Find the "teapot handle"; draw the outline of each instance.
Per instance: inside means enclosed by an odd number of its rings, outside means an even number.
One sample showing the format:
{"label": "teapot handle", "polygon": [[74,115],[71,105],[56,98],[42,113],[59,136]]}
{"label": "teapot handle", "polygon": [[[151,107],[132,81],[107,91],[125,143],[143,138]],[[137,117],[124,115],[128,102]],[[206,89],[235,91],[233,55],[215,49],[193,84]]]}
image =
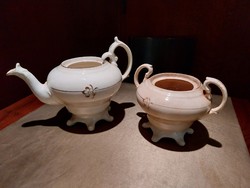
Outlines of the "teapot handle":
{"label": "teapot handle", "polygon": [[153,70],[152,65],[148,64],[143,64],[139,66],[136,70],[134,76],[134,82],[137,88],[138,86],[139,88],[140,83],[139,85],[138,77],[141,70],[145,68],[148,70],[146,74],[145,73],[143,81],[149,78],[149,77],[153,72]]}
{"label": "teapot handle", "polygon": [[211,88],[209,86],[210,84],[214,84],[215,85],[221,90],[222,96],[222,100],[220,104],[216,107],[210,109],[209,114],[214,114],[214,113],[216,114],[223,108],[226,103],[228,96],[227,90],[225,86],[222,82],[217,79],[209,77],[206,77],[206,79],[203,84],[205,87],[205,92],[207,93],[207,97],[210,101],[211,99]]}
{"label": "teapot handle", "polygon": [[123,75],[122,76],[122,80],[123,80],[128,77],[129,74],[131,70],[132,66],[132,54],[130,48],[124,43],[117,38],[119,37],[115,37],[114,40],[114,41],[109,48],[109,51],[105,53],[102,55],[102,59],[105,60],[106,58],[110,58],[111,62],[111,64],[113,64],[117,65],[116,63],[118,59],[118,58],[115,54],[114,52],[116,48],[120,46],[120,47],[124,48],[125,52],[126,51],[128,58],[128,62],[127,67]]}

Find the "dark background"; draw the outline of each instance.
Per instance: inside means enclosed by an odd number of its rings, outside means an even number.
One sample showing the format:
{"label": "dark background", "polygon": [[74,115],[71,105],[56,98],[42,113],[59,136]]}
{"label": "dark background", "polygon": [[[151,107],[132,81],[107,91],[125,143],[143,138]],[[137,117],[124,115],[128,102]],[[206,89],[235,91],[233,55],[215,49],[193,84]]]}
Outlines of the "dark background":
{"label": "dark background", "polygon": [[[158,38],[175,37],[193,37],[196,42],[191,74],[197,77],[203,82],[206,76],[214,77],[222,81],[226,86],[231,97],[250,98],[250,17],[249,13],[250,7],[250,0],[212,0],[208,1],[186,0],[106,0],[1,0],[0,5],[0,73],[1,85],[0,108],[1,109],[32,93],[24,82],[18,78],[5,76],[6,72],[18,62],[33,73],[41,82],[45,82],[49,71],[63,61],[69,58],[88,55],[100,56],[107,51],[115,36],[126,43],[133,37],[154,37]],[[120,67],[125,66],[121,60]]]}

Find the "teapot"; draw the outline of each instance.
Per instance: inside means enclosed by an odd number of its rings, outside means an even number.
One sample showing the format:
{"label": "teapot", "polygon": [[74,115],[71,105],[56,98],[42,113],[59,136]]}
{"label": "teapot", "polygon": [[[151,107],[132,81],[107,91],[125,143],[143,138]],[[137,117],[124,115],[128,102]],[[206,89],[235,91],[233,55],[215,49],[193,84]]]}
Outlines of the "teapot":
{"label": "teapot", "polygon": [[[150,76],[153,72],[152,64],[143,64],[138,67],[134,75],[134,82],[137,88],[136,93],[136,97],[139,104],[147,114],[148,121],[142,125],[145,128],[151,128],[153,135],[151,139],[153,142],[157,142],[162,138],[166,137],[174,139],[179,145],[183,146],[185,145],[184,136],[187,133],[192,134],[194,129],[190,128],[194,121],[198,120],[209,114],[215,114],[222,110],[227,100],[228,96],[226,87],[222,82],[215,78],[207,77],[203,84],[196,78],[190,75],[178,73],[162,73]],[[216,85],[221,91],[222,95],[222,99],[219,105],[213,108],[211,104],[212,97],[210,84]],[[139,84],[138,76],[142,69],[147,69],[143,81]]]}
{"label": "teapot", "polygon": [[[78,122],[85,123],[89,131],[94,131],[96,122],[100,120],[112,121],[113,117],[109,114],[111,98],[118,92],[122,82],[130,73],[132,65],[132,54],[130,48],[116,37],[115,37],[113,42],[109,48],[108,52],[105,52],[102,57],[88,56],[74,58],[63,61],[60,65],[51,70],[47,77],[47,81],[43,84],[38,81],[35,76],[26,69],[22,67],[17,63],[15,68],[8,71],[6,75],[14,75],[24,80],[38,99],[44,103],[52,105],[64,105],[68,111],[72,113],[72,117],[67,121],[67,125],[70,126]],[[126,51],[128,58],[128,63],[125,72],[122,74],[116,63],[118,59],[114,52],[117,47],[121,47]]]}

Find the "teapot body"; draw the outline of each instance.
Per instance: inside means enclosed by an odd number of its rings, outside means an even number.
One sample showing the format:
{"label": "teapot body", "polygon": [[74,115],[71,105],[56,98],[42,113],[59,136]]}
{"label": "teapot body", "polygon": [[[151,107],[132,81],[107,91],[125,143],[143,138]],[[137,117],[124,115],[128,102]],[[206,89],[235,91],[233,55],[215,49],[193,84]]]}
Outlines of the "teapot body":
{"label": "teapot body", "polygon": [[82,57],[70,59],[63,62],[58,66],[53,69],[49,74],[47,78],[47,84],[52,94],[56,96],[62,103],[66,105],[70,104],[71,105],[76,104],[80,105],[81,103],[98,101],[106,98],[110,98],[119,90],[122,80],[122,75],[118,67],[98,57],[86,56],[87,57]]}

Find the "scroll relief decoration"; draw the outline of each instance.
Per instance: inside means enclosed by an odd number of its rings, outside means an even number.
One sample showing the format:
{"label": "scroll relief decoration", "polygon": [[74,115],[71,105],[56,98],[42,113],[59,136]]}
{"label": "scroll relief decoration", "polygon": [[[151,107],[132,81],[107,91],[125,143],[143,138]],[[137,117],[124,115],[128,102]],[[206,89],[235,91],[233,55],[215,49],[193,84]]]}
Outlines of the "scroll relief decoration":
{"label": "scroll relief decoration", "polygon": [[95,97],[97,87],[93,87],[90,83],[89,85],[85,87],[85,89],[81,92],[86,96],[84,97],[89,97],[94,98],[94,95]]}
{"label": "scroll relief decoration", "polygon": [[148,109],[151,103],[152,104],[150,100],[150,98],[146,97],[147,98],[143,99],[143,103]]}

